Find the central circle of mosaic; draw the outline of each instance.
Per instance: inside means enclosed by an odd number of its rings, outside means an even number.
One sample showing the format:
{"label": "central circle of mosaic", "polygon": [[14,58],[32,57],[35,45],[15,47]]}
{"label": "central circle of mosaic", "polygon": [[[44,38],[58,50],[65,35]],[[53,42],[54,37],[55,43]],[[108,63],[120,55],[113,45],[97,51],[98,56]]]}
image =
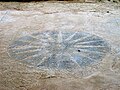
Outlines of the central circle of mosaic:
{"label": "central circle of mosaic", "polygon": [[13,41],[12,44],[10,44],[8,49],[9,53],[10,56],[15,59],[29,64],[35,67],[40,68],[48,68],[67,69],[73,69],[77,68],[77,69],[91,66],[100,62],[105,56],[108,51],[109,53],[109,47],[106,41],[99,37],[95,35],[92,35],[88,33],[82,32],[76,32],[68,31],[70,32],[54,31],[46,31],[42,32],[39,32],[24,36]]}

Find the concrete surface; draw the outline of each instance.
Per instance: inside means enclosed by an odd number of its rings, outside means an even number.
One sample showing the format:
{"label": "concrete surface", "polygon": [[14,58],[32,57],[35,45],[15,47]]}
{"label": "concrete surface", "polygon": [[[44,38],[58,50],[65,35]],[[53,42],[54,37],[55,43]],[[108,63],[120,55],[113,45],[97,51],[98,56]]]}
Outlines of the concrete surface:
{"label": "concrete surface", "polygon": [[[120,8],[119,4],[105,3],[99,3],[95,4],[83,3],[84,4],[76,3],[44,3],[46,2],[38,3],[1,3],[0,10],[0,90],[120,90],[120,34]],[[96,64],[89,67],[79,68],[79,70],[82,70],[82,73],[76,73],[79,71],[73,72],[75,71],[70,71],[47,68],[48,69],[36,68],[20,60],[16,60],[11,54],[10,56],[9,47],[15,42],[13,41],[18,41],[22,37],[28,36],[38,32],[46,32],[44,31],[54,32],[52,31],[63,32],[83,32],[91,34],[89,35],[94,35],[101,38],[103,40],[108,43],[106,47],[110,47],[105,56]],[[58,39],[61,41],[61,38]],[[59,37],[61,37],[60,35],[59,33]]]}

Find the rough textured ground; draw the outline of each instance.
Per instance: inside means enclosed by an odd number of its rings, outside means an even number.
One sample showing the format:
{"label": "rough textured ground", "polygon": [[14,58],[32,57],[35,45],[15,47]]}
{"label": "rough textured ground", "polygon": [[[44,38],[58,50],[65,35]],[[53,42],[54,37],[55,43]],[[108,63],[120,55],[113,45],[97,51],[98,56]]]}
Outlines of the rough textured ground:
{"label": "rough textured ground", "polygon": [[[120,90],[120,37],[119,39],[120,33],[120,4],[104,3],[91,4],[87,3],[69,3],[65,2],[53,3],[46,2],[28,3],[6,3],[0,2],[0,58],[0,90]],[[92,35],[95,35],[100,37],[108,42],[111,49],[98,65],[98,67],[93,67],[87,71],[86,69],[83,76],[76,75],[76,73],[70,72],[62,72],[55,70],[42,70],[31,67],[29,65],[22,62],[18,60],[16,60],[9,55],[8,47],[17,39],[24,36],[29,35],[30,35],[37,32],[46,31],[46,30],[51,31],[79,31],[86,32]]]}

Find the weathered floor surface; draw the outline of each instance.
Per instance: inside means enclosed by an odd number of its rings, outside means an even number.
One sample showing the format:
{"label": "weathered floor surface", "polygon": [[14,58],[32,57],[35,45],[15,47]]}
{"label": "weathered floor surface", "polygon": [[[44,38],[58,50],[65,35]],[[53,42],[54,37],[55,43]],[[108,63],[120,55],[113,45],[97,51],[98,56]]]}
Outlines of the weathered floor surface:
{"label": "weathered floor surface", "polygon": [[120,90],[120,4],[104,3],[99,3],[95,4],[89,3],[76,3],[58,2],[60,3],[55,2],[49,3],[51,2],[23,3],[6,3],[0,2],[0,90]]}

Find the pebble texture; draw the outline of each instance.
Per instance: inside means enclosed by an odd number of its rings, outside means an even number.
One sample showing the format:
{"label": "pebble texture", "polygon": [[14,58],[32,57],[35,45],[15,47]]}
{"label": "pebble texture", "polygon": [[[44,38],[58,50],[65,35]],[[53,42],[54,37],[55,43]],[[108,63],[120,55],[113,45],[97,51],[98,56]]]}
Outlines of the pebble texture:
{"label": "pebble texture", "polygon": [[44,2],[33,2],[29,3],[11,2],[0,2],[0,63],[0,90],[120,90],[120,29],[120,4],[114,3],[79,3],[57,2],[52,3]]}

